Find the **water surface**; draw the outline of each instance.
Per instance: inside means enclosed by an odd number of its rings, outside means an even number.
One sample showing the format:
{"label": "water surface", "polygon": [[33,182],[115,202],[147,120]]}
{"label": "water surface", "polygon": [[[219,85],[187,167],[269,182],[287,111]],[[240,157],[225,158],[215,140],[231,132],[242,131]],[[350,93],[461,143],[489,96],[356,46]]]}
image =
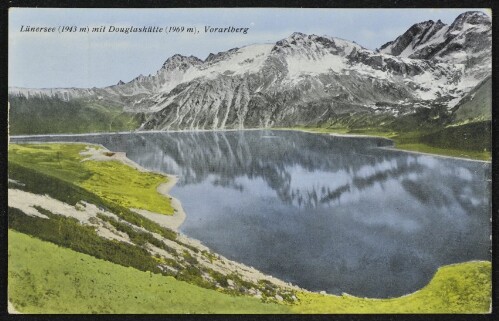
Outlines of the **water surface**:
{"label": "water surface", "polygon": [[337,294],[345,292],[354,295],[372,297],[392,297],[410,293],[426,285],[440,266],[472,260],[490,260],[490,164],[386,150],[377,147],[391,145],[387,140],[372,138],[348,138],[288,131],[230,131],[226,132],[196,132],[140,133],[41,138],[45,141],[75,141],[99,143],[114,151],[125,151],[130,159],[149,169],[179,175],[179,181],[170,193],[181,201],[188,217],[180,230],[187,235],[200,240],[216,252],[308,289]]}

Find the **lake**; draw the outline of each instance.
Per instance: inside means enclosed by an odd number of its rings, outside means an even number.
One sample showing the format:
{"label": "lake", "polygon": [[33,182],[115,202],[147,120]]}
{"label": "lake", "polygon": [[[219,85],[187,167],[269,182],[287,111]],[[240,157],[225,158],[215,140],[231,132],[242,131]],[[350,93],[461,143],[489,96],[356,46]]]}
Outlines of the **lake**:
{"label": "lake", "polygon": [[183,233],[201,241],[215,252],[307,289],[335,294],[347,293],[358,296],[377,297],[395,297],[415,291],[426,285],[440,266],[472,260],[491,260],[491,167],[489,163],[421,155],[379,148],[392,145],[387,139],[339,137],[290,131],[248,130],[250,131],[140,133],[32,138],[18,138],[14,141],[75,141],[101,144],[114,151],[125,151],[129,158],[146,168],[179,176],[179,181],[170,193],[181,201],[188,216],[180,229]]}

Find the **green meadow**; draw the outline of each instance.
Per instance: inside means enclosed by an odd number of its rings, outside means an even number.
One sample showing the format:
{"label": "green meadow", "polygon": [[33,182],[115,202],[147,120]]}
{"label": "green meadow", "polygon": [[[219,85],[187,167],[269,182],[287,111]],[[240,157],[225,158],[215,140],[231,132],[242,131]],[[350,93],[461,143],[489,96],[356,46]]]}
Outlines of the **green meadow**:
{"label": "green meadow", "polygon": [[128,208],[135,208],[168,215],[172,215],[174,211],[169,199],[155,190],[159,185],[168,181],[165,176],[155,173],[138,171],[118,161],[83,161],[85,157],[79,154],[85,150],[86,144],[10,144],[8,158],[11,163],[54,177],[81,187],[109,202]]}
{"label": "green meadow", "polygon": [[324,296],[314,293],[301,293],[298,297],[301,303],[292,309],[301,313],[485,313],[490,312],[492,291],[491,280],[491,263],[484,261],[475,261],[441,267],[427,286],[416,292],[402,297],[390,299],[375,299],[359,298],[347,295],[339,296]]}
{"label": "green meadow", "polygon": [[491,121],[484,121],[440,128],[412,129],[407,131],[402,128],[393,129],[380,127],[352,128],[328,126],[319,127],[309,126],[293,127],[293,129],[326,134],[346,134],[372,136],[387,138],[393,141],[396,149],[439,155],[489,161],[491,160]]}
{"label": "green meadow", "polygon": [[359,298],[347,295],[337,296],[298,292],[298,304],[286,304],[264,303],[255,298],[228,295],[214,290],[204,289],[174,278],[119,265],[61,247],[9,229],[9,244],[8,248],[9,266],[8,270],[9,299],[17,310],[24,313],[282,313],[462,313],[486,313],[490,311],[491,297],[491,262],[471,262],[442,267],[438,271],[430,283],[420,291],[403,297],[391,299],[373,299]]}
{"label": "green meadow", "polygon": [[158,314],[179,313],[290,313],[289,306],[263,303],[257,298],[234,296],[203,288],[169,277],[115,264],[64,248],[15,231],[9,231],[9,270],[8,277],[9,299],[16,309],[23,313],[135,313],[140,314],[153,313]]}

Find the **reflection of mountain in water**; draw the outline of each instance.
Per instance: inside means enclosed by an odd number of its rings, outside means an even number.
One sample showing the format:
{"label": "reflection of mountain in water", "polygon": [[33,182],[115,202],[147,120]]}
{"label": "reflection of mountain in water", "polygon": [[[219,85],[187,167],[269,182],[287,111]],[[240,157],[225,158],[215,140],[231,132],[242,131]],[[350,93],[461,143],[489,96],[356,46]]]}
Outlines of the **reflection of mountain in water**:
{"label": "reflection of mountain in water", "polygon": [[309,289],[374,297],[399,296],[416,290],[427,284],[439,266],[476,259],[490,259],[490,164],[432,157],[374,148],[391,144],[384,139],[345,138],[286,131],[243,131],[239,132],[155,133],[51,138],[58,141],[63,139],[99,143],[112,150],[127,152],[127,156],[148,169],[179,175],[180,180],[173,192],[182,202],[188,214],[182,230],[223,255]]}
{"label": "reflection of mountain in water", "polygon": [[[455,199],[468,211],[472,211],[476,206],[465,195],[476,193],[477,186],[459,183],[463,178],[453,172],[441,176],[441,182],[428,184],[428,177],[421,175],[429,165],[419,161],[419,157],[403,153],[382,151],[372,148],[391,145],[390,140],[371,138],[346,138],[286,131],[230,131],[228,132],[182,132],[76,137],[80,141],[98,141],[113,150],[125,150],[130,158],[147,168],[179,176],[179,186],[210,180],[213,185],[244,191],[244,184],[236,182],[240,177],[261,178],[272,188],[283,202],[302,207],[315,207],[319,205],[335,204],[343,194],[356,190],[361,191],[391,179],[402,179],[402,187],[421,202],[431,203],[442,206]],[[343,172],[352,178],[348,182],[333,188],[331,182],[324,182],[320,185],[292,187],[290,169],[298,166],[306,171]],[[473,163],[461,162],[462,170],[469,172]],[[440,160],[441,164],[453,160]],[[366,174],[359,172],[368,170]]]}
{"label": "reflection of mountain in water", "polygon": [[[403,153],[380,151],[372,148],[391,145],[390,140],[373,138],[346,138],[287,131],[223,131],[221,132],[183,132],[111,135],[107,136],[53,137],[53,140],[67,139],[73,141],[98,142],[113,150],[126,151],[128,157],[147,168],[179,176],[179,186],[210,180],[213,185],[244,191],[244,185],[237,182],[237,178],[244,177],[251,179],[260,177],[272,188],[283,202],[302,207],[314,207],[337,202],[343,194],[356,190],[362,191],[376,184],[382,184],[390,179],[402,179],[403,188],[421,202],[443,206],[455,199],[468,211],[472,211],[475,206],[466,195],[476,193],[476,186],[458,183],[463,177],[453,172],[442,176],[439,184],[427,183],[428,177],[410,174],[422,174],[429,166],[417,161],[418,157]],[[297,166],[311,172],[319,170],[333,173],[344,172],[353,178],[347,183],[331,189],[331,182],[305,187],[293,188],[289,169]],[[467,171],[466,166],[473,166],[473,163],[462,162],[462,170]],[[358,173],[367,169],[371,171],[367,174]]]}
{"label": "reflection of mountain in water", "polygon": [[[134,142],[123,142],[127,144],[140,144],[149,151],[146,155],[140,153],[136,147],[135,154],[129,156],[136,158],[139,163],[146,163],[149,167],[160,169],[169,172],[175,171],[180,177],[180,184],[187,184],[198,183],[206,179],[209,175],[215,175],[223,181],[232,180],[239,176],[245,175],[251,178],[255,175],[262,176],[271,186],[279,187],[283,181],[289,180],[285,167],[298,165],[308,170],[324,169],[333,171],[342,168],[361,165],[364,161],[351,162],[351,154],[360,154],[370,147],[391,145],[389,141],[381,139],[375,140],[358,139],[349,141],[340,138],[318,135],[313,135],[314,139],[307,139],[312,135],[292,132],[274,132],[270,136],[268,132],[252,131],[241,132],[212,132],[153,134],[134,136]],[[331,155],[327,158],[323,157],[325,150]],[[151,149],[155,149],[155,153],[150,153]]]}
{"label": "reflection of mountain in water", "polygon": [[[140,138],[149,152],[153,148],[156,153],[139,153],[129,156],[150,168],[155,168],[168,173],[174,172],[180,176],[179,185],[199,183],[211,177],[213,184],[237,189],[242,191],[244,187],[236,182],[238,177],[247,176],[250,180],[260,176],[275,191],[281,200],[311,206],[316,205],[318,199],[326,198],[327,186],[322,187],[323,196],[314,188],[310,190],[291,190],[291,176],[287,168],[298,166],[310,171],[319,169],[324,171],[353,170],[360,167],[365,161],[363,154],[369,147],[389,145],[389,141],[381,139],[375,140],[356,139],[348,141],[320,135],[313,135],[313,139],[308,139],[311,135],[292,132],[250,132],[173,133],[168,135],[148,135]],[[354,154],[361,155],[356,161],[351,162]],[[323,157],[326,150],[330,156]]]}

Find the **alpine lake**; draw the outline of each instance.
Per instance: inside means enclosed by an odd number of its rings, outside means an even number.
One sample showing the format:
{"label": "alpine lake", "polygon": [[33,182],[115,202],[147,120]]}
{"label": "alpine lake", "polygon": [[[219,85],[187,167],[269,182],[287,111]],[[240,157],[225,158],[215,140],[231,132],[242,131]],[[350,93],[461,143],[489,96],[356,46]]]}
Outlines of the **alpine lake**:
{"label": "alpine lake", "polygon": [[491,260],[491,163],[403,152],[390,149],[392,142],[381,138],[343,137],[294,131],[244,130],[236,131],[161,132],[12,138],[11,142],[52,141],[69,141],[101,144],[112,151],[126,152],[128,158],[150,170],[176,175],[179,179],[170,194],[180,200],[187,216],[179,231],[197,239],[217,253],[309,290],[338,294],[346,293],[357,296],[383,298],[400,296],[416,291],[426,285],[440,266],[474,260]]}

